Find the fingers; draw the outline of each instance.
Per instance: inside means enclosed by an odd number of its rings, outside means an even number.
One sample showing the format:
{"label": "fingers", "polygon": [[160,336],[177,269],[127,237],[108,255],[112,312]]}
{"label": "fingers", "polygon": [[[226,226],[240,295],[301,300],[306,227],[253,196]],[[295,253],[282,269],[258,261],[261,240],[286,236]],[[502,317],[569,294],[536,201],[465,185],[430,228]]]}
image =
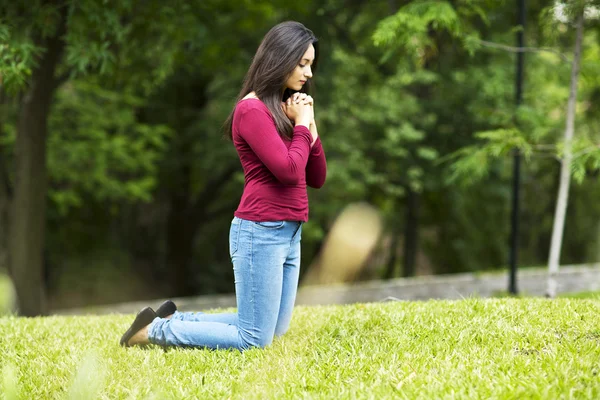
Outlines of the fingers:
{"label": "fingers", "polygon": [[294,93],[291,97],[291,102],[298,104],[300,104],[300,103],[313,105],[314,101],[312,97],[305,93],[296,92],[298,93]]}
{"label": "fingers", "polygon": [[294,93],[293,97],[295,102],[298,103],[306,98],[306,96],[309,96],[305,93],[304,93],[296,92],[298,93]]}
{"label": "fingers", "polygon": [[294,113],[296,112],[291,110],[297,108],[294,106],[308,106],[312,108],[314,104],[313,98],[305,93],[296,93],[291,96],[284,102],[282,102],[282,106],[285,113],[288,114],[289,112]]}
{"label": "fingers", "polygon": [[309,95],[307,95],[304,99],[304,104],[308,104],[312,106],[314,103],[314,102],[313,98]]}

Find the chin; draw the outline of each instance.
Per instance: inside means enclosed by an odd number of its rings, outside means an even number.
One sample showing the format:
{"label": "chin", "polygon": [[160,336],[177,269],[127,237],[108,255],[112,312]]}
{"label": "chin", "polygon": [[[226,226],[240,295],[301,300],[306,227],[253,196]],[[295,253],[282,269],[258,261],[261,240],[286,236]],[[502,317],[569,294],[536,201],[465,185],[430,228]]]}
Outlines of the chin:
{"label": "chin", "polygon": [[295,86],[287,86],[286,85],[287,89],[294,91],[301,91],[303,87],[303,85],[299,85]]}

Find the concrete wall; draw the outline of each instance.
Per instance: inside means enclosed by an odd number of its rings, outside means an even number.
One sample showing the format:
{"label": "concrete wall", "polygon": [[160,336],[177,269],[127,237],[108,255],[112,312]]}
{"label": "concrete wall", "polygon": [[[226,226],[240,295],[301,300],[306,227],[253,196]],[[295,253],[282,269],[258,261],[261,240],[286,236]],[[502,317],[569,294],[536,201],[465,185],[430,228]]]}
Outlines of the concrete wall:
{"label": "concrete wall", "polygon": [[[459,299],[473,296],[490,297],[506,291],[508,286],[508,273],[499,273],[476,274],[470,273],[377,281],[365,282],[348,285],[314,286],[300,287],[296,305],[313,305],[344,304],[393,300]],[[590,291],[600,291],[600,264],[585,264],[583,265],[562,266],[559,273],[559,293]],[[212,295],[205,296],[174,299],[181,311],[198,311],[217,308],[235,307],[235,295]],[[529,269],[518,272],[517,284],[519,293],[524,295],[545,296],[547,274],[545,269]],[[134,313],[148,305],[156,307],[163,299],[153,301],[124,303],[115,305],[83,309],[57,310],[53,314],[79,314]]]}

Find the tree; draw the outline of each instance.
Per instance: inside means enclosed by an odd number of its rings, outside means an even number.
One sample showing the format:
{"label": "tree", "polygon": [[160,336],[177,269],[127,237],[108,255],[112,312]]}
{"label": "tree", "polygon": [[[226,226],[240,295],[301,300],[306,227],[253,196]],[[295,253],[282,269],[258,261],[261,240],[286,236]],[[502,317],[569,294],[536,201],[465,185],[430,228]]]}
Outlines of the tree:
{"label": "tree", "polygon": [[571,167],[573,156],[572,144],[575,128],[575,112],[577,96],[578,81],[582,48],[584,25],[585,4],[577,4],[575,25],[576,27],[576,33],[574,50],[571,71],[570,86],[566,118],[566,126],[564,136],[564,146],[561,164],[560,180],[554,220],[548,265],[548,277],[547,296],[551,298],[556,297],[558,284],[556,277],[558,273],[566,213],[568,201],[571,172]]}
{"label": "tree", "polygon": [[[166,76],[181,49],[180,44],[197,38],[197,32],[188,12],[191,5],[179,1],[166,4],[162,2],[118,1],[101,4],[93,0],[83,1],[40,0],[33,2],[16,1],[2,6],[0,33],[5,41],[0,50],[0,72],[3,76],[3,90],[19,99],[10,218],[8,251],[9,269],[15,284],[20,314],[30,316],[46,314],[46,306],[43,279],[43,251],[45,242],[46,202],[48,179],[46,156],[48,133],[48,120],[56,90],[60,85],[76,76],[102,74],[116,82],[128,82],[121,87],[135,88],[140,93],[151,91]],[[150,63],[156,67],[150,70],[142,67]]]}
{"label": "tree", "polygon": [[[561,160],[560,176],[548,263],[548,284],[547,295],[553,298],[556,294],[557,283],[555,278],[558,270],[567,207],[570,179],[573,174],[579,183],[583,180],[587,173],[600,168],[600,159],[594,139],[585,134],[579,139],[574,139],[574,127],[578,80],[582,50],[584,13],[585,6],[595,3],[590,1],[572,2],[566,5],[559,1],[544,9],[540,14],[547,28],[555,31],[550,36],[557,44],[557,33],[565,30],[557,28],[568,26],[572,16],[576,20],[575,49],[572,64],[566,111],[566,126],[563,143],[547,144],[544,140],[553,139],[556,123],[551,119],[542,120],[543,116],[556,113],[555,108],[546,109],[542,107],[557,107],[550,102],[523,107],[516,114],[521,123],[519,127],[510,123],[495,131],[479,132],[478,137],[484,140],[484,144],[465,147],[454,155],[460,158],[451,167],[453,171],[452,178],[465,177],[472,182],[486,175],[490,168],[490,160],[506,155],[513,147],[519,149],[530,163],[536,156],[545,155]],[[559,62],[569,61],[567,57],[555,48],[539,47],[516,48],[495,43],[483,42],[485,46],[511,51],[528,51],[558,55]],[[542,81],[547,88],[551,88],[547,81]],[[544,97],[538,92],[538,97]]]}
{"label": "tree", "polygon": [[[476,25],[489,23],[481,7],[486,3],[481,1],[441,2],[413,1],[404,5],[390,16],[380,21],[373,35],[374,44],[385,50],[383,60],[399,53],[410,58],[412,62],[408,66],[412,71],[413,82],[406,87],[420,111],[416,118],[409,118],[412,124],[410,128],[406,124],[397,130],[397,137],[404,136],[408,140],[404,143],[388,140],[382,148],[386,160],[385,171],[406,171],[406,176],[395,180],[400,181],[405,199],[404,227],[403,276],[413,276],[415,272],[415,262],[418,249],[421,200],[424,189],[440,188],[440,181],[435,179],[436,173],[433,162],[444,149],[438,143],[438,128],[443,122],[442,110],[437,108],[436,96],[441,92],[438,86],[444,86],[448,79],[448,72],[459,67],[455,62],[456,54],[468,54],[468,40],[477,33]],[[392,252],[386,273],[386,277],[393,277],[396,247],[400,231],[396,227],[393,231]],[[400,164],[398,155],[403,153],[412,155]],[[411,136],[420,136],[418,140],[410,141]],[[401,217],[394,221],[399,224]]]}

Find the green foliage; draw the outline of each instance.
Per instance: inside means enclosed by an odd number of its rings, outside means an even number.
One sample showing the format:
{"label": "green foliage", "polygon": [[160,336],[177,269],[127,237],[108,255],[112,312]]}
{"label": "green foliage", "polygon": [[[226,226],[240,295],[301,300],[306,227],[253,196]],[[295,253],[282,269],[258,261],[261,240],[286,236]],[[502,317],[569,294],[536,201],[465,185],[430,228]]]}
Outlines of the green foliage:
{"label": "green foliage", "polygon": [[0,82],[7,93],[15,94],[25,88],[33,70],[38,64],[38,57],[46,51],[40,41],[56,33],[60,17],[57,7],[49,4],[43,4],[38,0],[25,3],[21,2],[6,2],[0,8]]}
{"label": "green foliage", "polygon": [[141,2],[134,0],[109,0],[101,2],[93,0],[69,1],[64,4],[43,4],[39,1],[31,2],[18,1],[3,5],[0,23],[0,71],[7,89],[12,93],[25,88],[32,70],[37,64],[37,57],[45,52],[44,39],[55,34],[62,19],[66,17],[65,52],[59,71],[62,76],[73,78],[93,73],[106,76],[105,86],[117,85],[121,87],[134,88],[140,92],[148,94],[172,72],[185,51],[184,47],[187,42],[198,46],[206,33],[198,23],[200,15],[197,11],[201,2],[191,2],[178,0],[169,2],[157,1]]}
{"label": "green foliage", "polygon": [[[472,21],[479,21],[485,25],[491,24],[486,9],[497,5],[488,1],[474,0],[464,0],[456,2],[424,0],[417,0],[408,3],[400,8],[396,13],[381,20],[372,36],[375,45],[392,49],[401,49],[414,57],[421,63],[425,62],[431,55],[439,52],[438,43],[434,40],[434,36],[443,32],[460,41],[461,45],[472,56],[479,45],[480,32],[472,26]],[[391,53],[386,52],[386,58]]]}
{"label": "green foliage", "polygon": [[92,196],[99,201],[108,200],[149,201],[156,182],[156,169],[166,145],[166,141],[171,131],[166,125],[151,125],[140,123],[135,116],[136,106],[140,105],[142,100],[126,94],[107,91],[102,89],[93,83],[89,84],[74,82],[59,93],[50,127],[52,134],[49,141],[49,166],[52,172],[55,185],[66,189],[51,192],[51,196],[71,198],[84,195]]}
{"label": "green foliage", "polygon": [[[50,136],[48,142],[48,164],[51,182],[49,196],[60,215],[66,215],[71,207],[82,207],[86,198],[96,201],[150,201],[157,182],[156,175],[158,163],[162,158],[171,129],[164,125],[152,125],[139,123],[134,112],[143,100],[134,96],[103,89],[93,82],[73,81],[60,90],[49,122]],[[13,126],[7,125],[1,143],[8,148],[12,147],[16,132]]]}
{"label": "green foliage", "polygon": [[466,184],[472,184],[487,176],[493,159],[503,157],[509,155],[516,149],[524,156],[526,161],[530,159],[533,151],[531,146],[521,132],[515,129],[497,129],[497,130],[475,133],[475,137],[484,141],[482,145],[475,145],[462,148],[447,157],[440,159],[440,163],[455,159],[456,161],[450,165],[450,172],[448,178],[449,183],[460,182]]}
{"label": "green foliage", "polygon": [[[571,166],[571,171],[576,182],[581,183],[583,182],[588,171],[596,171],[600,170],[600,143],[596,143],[588,138],[581,138],[574,142],[572,146],[573,156],[573,160]],[[559,147],[559,154],[564,150]]]}
{"label": "green foliage", "polygon": [[35,46],[30,42],[12,34],[10,27],[4,23],[0,21],[0,84],[7,93],[15,93],[24,86],[32,71],[32,66],[35,58],[41,53],[41,49]]}
{"label": "green foliage", "polygon": [[[472,184],[485,177],[491,159],[504,157],[512,149],[517,149],[525,155],[527,162],[533,163],[542,156],[560,160],[564,152],[563,133],[565,128],[566,108],[569,91],[570,66],[555,54],[546,52],[528,56],[526,69],[536,72],[527,74],[524,105],[520,106],[511,118],[511,107],[507,104],[497,104],[501,117],[492,120],[496,126],[502,128],[493,131],[499,133],[491,136],[476,135],[485,142],[481,145],[470,145],[458,151],[445,160],[453,159],[455,163],[449,167],[451,181],[463,180],[464,183]],[[597,150],[600,139],[597,132],[598,120],[597,113],[592,114],[586,111],[590,108],[591,97],[595,94],[599,85],[594,73],[600,66],[598,59],[599,46],[597,32],[591,31],[586,36],[581,71],[591,71],[582,73],[579,84],[575,132],[575,138],[572,144],[574,155],[570,168],[575,181],[582,183],[587,173],[599,170],[600,162]],[[571,37],[573,28],[556,20],[553,7],[542,11],[541,21],[551,19],[554,27],[565,36]],[[483,89],[500,84],[499,80],[491,79]],[[557,35],[552,44],[559,45],[561,37]],[[568,42],[566,51],[571,51],[572,42]],[[491,90],[486,94],[493,95],[495,91]],[[494,71],[493,65],[486,69]],[[514,134],[503,134],[503,132],[514,132]],[[560,47],[555,48],[562,51]]]}
{"label": "green foliage", "polygon": [[397,302],[340,306],[297,307],[289,332],[266,349],[239,351],[173,348],[166,352],[158,346],[125,349],[118,346],[119,337],[132,321],[134,315],[86,316],[58,316],[32,319],[0,318],[0,349],[3,355],[3,392],[31,398],[80,398],[84,397],[131,398],[195,398],[270,399],[312,397],[327,399],[384,398],[518,398],[539,399],[568,397],[597,398],[600,394],[597,362],[600,352],[598,345],[597,300],[510,298],[484,300],[474,298],[458,301]]}
{"label": "green foliage", "polygon": [[[338,195],[344,193],[343,203],[333,209],[339,210],[345,202],[367,198],[381,208],[390,221],[397,221],[394,210],[404,197],[406,189],[421,191],[430,177],[426,172],[440,151],[432,144],[428,144],[436,123],[436,114],[427,108],[426,88],[440,83],[440,76],[431,70],[421,68],[419,61],[415,62],[397,53],[388,53],[374,45],[372,27],[379,17],[392,24],[401,22],[387,19],[387,9],[378,9],[370,12],[347,9],[348,14],[337,15],[345,21],[349,35],[340,35],[343,39],[332,51],[330,68],[334,69],[333,79],[326,81],[326,89],[319,92],[336,95],[317,98],[321,105],[317,117],[324,123],[321,128],[324,132],[325,143],[335,143],[328,147],[329,172],[327,185],[314,203],[326,198],[330,205],[337,204]],[[423,20],[411,19],[415,24],[426,24],[439,18],[434,6],[430,11],[424,6],[407,7],[406,13],[420,14]],[[408,26],[403,32],[409,35],[418,35],[420,27]],[[396,16],[400,19],[406,17],[401,12]]]}
{"label": "green foliage", "polygon": [[454,35],[458,35],[461,30],[461,26],[458,15],[455,9],[449,2],[443,1],[420,0],[411,2],[402,7],[396,14],[383,19],[374,33],[373,36],[374,43],[379,46],[403,44],[411,54],[433,45],[429,34],[430,28],[436,31],[447,30]]}
{"label": "green foliage", "polygon": [[[165,260],[166,233],[172,207],[207,215],[193,234],[181,223],[181,237],[194,236],[190,278],[201,292],[231,290],[231,271],[227,248],[227,227],[243,187],[243,177],[232,144],[221,139],[221,128],[260,39],[273,24],[288,19],[301,20],[320,37],[320,61],[314,77],[317,122],[328,160],[328,180],[321,190],[310,190],[310,219],[303,230],[303,264],[310,265],[336,215],[351,201],[367,201],[379,208],[388,229],[380,247],[387,253],[389,229],[405,226],[406,192],[419,192],[419,262],[438,273],[502,267],[506,261],[510,185],[507,158],[515,147],[528,157],[524,175],[522,259],[534,264],[545,261],[564,124],[570,67],[559,54],[547,51],[526,53],[524,103],[517,109],[514,103],[514,53],[484,45],[483,41],[513,45],[515,30],[514,3],[485,0],[384,2],[367,3],[339,0],[301,2],[212,0],[194,1],[69,1],[65,52],[56,74],[61,83],[52,104],[48,142],[49,196],[47,247],[52,273],[62,277],[68,274],[120,280],[97,261],[99,254],[124,254],[112,262],[132,276],[140,270],[160,284],[171,269]],[[565,247],[566,261],[595,256],[598,185],[593,173],[598,166],[600,116],[598,32],[591,21],[585,37],[572,172],[581,185],[572,191],[574,210],[566,227]],[[60,9],[37,0],[5,2],[0,9],[0,71],[6,103],[1,104],[0,156],[4,165],[11,165],[19,92],[26,88],[37,58],[45,51],[40,39],[55,32]],[[572,23],[557,21],[546,1],[528,4],[527,46],[549,47],[569,57],[573,34]],[[207,183],[233,168],[218,190],[206,191]],[[77,283],[67,280],[54,281],[56,291]],[[375,254],[373,263],[385,262],[386,254]],[[94,271],[77,273],[85,266]]]}

